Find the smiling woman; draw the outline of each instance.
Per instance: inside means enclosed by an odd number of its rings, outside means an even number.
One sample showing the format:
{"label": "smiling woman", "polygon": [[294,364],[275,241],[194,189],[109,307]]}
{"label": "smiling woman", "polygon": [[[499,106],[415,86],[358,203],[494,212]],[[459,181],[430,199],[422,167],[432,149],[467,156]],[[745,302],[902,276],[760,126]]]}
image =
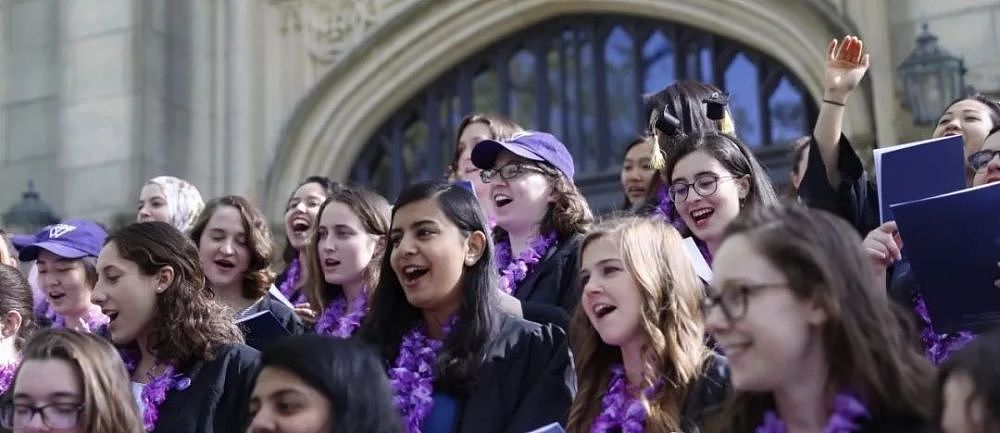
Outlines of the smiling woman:
{"label": "smiling woman", "polygon": [[384,272],[374,293],[372,309],[359,335],[377,348],[388,371],[407,432],[525,432],[553,422],[563,422],[575,387],[565,336],[560,329],[523,320],[501,312],[492,251],[486,220],[473,194],[460,186],[435,182],[415,184],[402,192],[393,209],[389,241],[382,265]]}

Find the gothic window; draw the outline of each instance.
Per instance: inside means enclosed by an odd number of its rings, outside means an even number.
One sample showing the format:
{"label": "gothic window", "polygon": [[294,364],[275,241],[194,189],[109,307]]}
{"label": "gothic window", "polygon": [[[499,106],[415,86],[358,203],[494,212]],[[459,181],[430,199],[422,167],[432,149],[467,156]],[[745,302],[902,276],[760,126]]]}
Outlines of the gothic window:
{"label": "gothic window", "polygon": [[407,183],[442,176],[450,159],[457,125],[464,115],[475,112],[497,112],[507,115],[525,127],[553,132],[571,149],[577,166],[577,182],[597,210],[621,203],[618,177],[623,149],[631,137],[645,129],[642,96],[659,90],[676,80],[690,79],[712,83],[732,93],[731,109],[741,137],[773,171],[787,167],[785,157],[788,143],[807,133],[818,109],[797,78],[772,58],[737,42],[682,24],[625,16],[561,16],[503,39],[451,69],[401,107],[372,136],[351,171],[351,180],[373,186],[392,200]]}

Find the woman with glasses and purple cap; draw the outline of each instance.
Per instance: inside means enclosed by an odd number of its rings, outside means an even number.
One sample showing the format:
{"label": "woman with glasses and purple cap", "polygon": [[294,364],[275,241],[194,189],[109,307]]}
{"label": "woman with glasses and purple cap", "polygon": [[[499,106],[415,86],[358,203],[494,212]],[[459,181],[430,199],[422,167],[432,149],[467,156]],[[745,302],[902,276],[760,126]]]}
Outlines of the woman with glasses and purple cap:
{"label": "woman with glasses and purple cap", "polygon": [[506,141],[488,140],[478,143],[471,153],[472,162],[481,169],[481,180],[489,186],[489,198],[492,204],[496,225],[492,234],[496,245],[496,260],[501,279],[501,289],[521,301],[521,309],[526,319],[542,323],[554,323],[566,329],[570,313],[579,301],[579,290],[576,279],[578,268],[579,246],[582,236],[593,220],[589,206],[573,181],[575,166],[567,147],[553,135],[545,132],[530,131],[513,135]]}
{"label": "woman with glasses and purple cap", "polygon": [[40,321],[48,322],[53,327],[65,327],[85,332],[91,332],[108,323],[108,319],[91,300],[91,294],[97,279],[96,260],[107,235],[104,229],[92,221],[81,219],[71,219],[46,227],[34,236],[30,243],[21,248],[19,255],[20,261],[35,261],[39,284],[46,301],[39,305],[36,314]]}
{"label": "woman with glasses and purple cap", "polygon": [[875,290],[870,265],[862,254],[860,238],[847,222],[829,213],[800,206],[778,206],[749,209],[727,227],[715,256],[713,281],[702,306],[706,328],[727,356],[734,396],[727,411],[718,418],[720,432],[744,433],[799,432],[927,432],[933,409],[933,370],[910,343],[897,310]]}

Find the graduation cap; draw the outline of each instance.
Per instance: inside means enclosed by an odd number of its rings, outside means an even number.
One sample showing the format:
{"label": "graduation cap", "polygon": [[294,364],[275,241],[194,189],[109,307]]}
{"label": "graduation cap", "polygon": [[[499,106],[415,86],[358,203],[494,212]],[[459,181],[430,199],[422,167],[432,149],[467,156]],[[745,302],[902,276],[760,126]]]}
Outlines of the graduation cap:
{"label": "graduation cap", "polygon": [[665,136],[673,138],[678,137],[683,134],[680,120],[668,112],[665,106],[662,109],[653,111],[652,116],[656,119],[651,122],[654,125],[652,145],[652,152],[650,164],[654,169],[659,170],[665,166],[665,160],[659,142],[659,137],[661,133]]}

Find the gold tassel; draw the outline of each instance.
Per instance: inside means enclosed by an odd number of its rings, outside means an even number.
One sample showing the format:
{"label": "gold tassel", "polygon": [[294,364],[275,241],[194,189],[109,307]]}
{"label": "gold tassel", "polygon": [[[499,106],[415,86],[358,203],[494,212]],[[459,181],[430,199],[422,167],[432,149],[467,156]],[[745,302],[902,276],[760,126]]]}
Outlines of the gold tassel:
{"label": "gold tassel", "polygon": [[720,121],[721,132],[731,135],[735,135],[735,127],[730,114],[728,110],[726,110],[725,114]]}
{"label": "gold tassel", "polygon": [[650,165],[655,170],[662,170],[665,166],[665,159],[663,154],[664,152],[660,145],[660,136],[655,127],[653,130],[652,145],[652,153],[650,157]]}

